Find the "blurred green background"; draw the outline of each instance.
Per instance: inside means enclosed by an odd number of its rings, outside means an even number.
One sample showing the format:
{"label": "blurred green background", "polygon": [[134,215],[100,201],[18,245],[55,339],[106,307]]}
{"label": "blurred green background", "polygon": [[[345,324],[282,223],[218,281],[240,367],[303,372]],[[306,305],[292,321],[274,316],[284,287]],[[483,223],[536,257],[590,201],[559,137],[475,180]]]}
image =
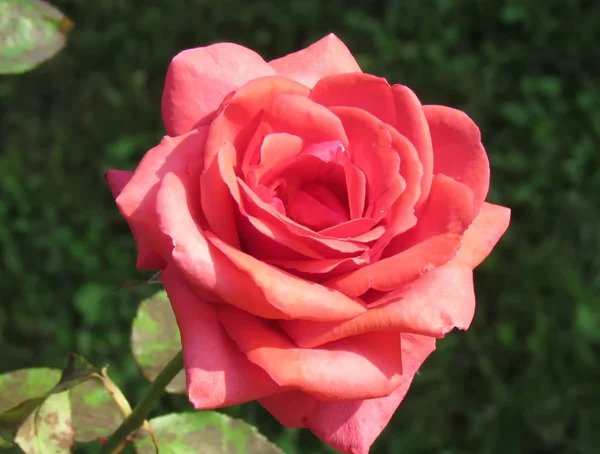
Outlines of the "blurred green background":
{"label": "blurred green background", "polygon": [[[371,452],[412,454],[597,453],[600,448],[600,128],[600,76],[597,45],[600,34],[600,3],[592,0],[283,0],[174,0],[170,1],[112,0],[54,0],[54,4],[77,23],[67,47],[55,58],[29,74],[0,78],[0,372],[34,366],[60,367],[68,351],[77,351],[99,365],[109,362],[112,375],[135,403],[146,384],[132,360],[128,345],[130,325],[139,300],[157,287],[115,291],[120,283],[148,275],[135,270],[135,245],[104,184],[103,173],[107,168],[133,169],[139,158],[161,138],[160,97],[168,61],[180,50],[217,41],[234,41],[255,49],[269,60],[300,48],[333,31],[347,43],[364,70],[412,87],[424,103],[444,104],[463,109],[480,125],[492,165],[491,201],[513,208],[513,223],[492,256],[475,272],[478,308],[474,324],[468,332],[454,332],[438,343],[438,351],[426,362],[410,393]],[[252,422],[290,454],[330,452],[307,431],[283,430],[259,405],[249,404],[227,410]],[[183,396],[165,397],[156,413],[189,407]]]}

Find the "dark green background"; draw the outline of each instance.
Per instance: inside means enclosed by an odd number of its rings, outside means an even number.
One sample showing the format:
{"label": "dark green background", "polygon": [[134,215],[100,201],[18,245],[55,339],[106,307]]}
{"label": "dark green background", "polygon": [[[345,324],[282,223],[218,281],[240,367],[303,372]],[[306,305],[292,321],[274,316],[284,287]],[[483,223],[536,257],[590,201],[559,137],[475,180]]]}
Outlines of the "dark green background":
{"label": "dark green background", "polygon": [[[600,448],[600,213],[600,73],[597,62],[600,33],[600,2],[593,0],[399,0],[380,1],[292,0],[119,1],[57,0],[53,2],[77,23],[67,48],[53,60],[28,74],[0,79],[0,359],[0,372],[30,366],[60,366],[65,354],[73,349],[98,364],[109,363],[112,374],[135,402],[145,385],[128,352],[129,328],[139,299],[153,288],[115,291],[117,284],[144,276],[134,269],[135,245],[105,186],[102,175],[107,168],[132,169],[144,152],[158,142],[163,132],[160,116],[160,96],[169,59],[182,49],[218,41],[237,41],[260,52],[267,59],[283,55],[334,31],[346,42],[365,70],[412,87],[424,103],[445,104],[463,109],[479,123],[492,165],[491,201],[513,208],[513,223],[492,256],[475,273],[479,307],[471,330],[451,333],[426,363],[406,399],[372,452],[417,454],[596,453]],[[307,431],[284,431],[257,405],[249,404],[229,410],[253,422],[291,454],[329,452]],[[183,397],[164,398],[161,411],[187,407]]]}

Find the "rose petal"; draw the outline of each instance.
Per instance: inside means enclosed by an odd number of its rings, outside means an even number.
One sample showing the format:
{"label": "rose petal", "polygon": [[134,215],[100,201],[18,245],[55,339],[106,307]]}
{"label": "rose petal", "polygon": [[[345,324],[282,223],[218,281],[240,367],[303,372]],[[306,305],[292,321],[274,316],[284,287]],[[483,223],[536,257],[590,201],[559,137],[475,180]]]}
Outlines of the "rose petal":
{"label": "rose petal", "polygon": [[[269,258],[299,258],[303,256],[321,259],[326,257],[330,258],[343,257],[366,250],[366,246],[356,243],[324,237],[282,215],[279,211],[269,204],[265,203],[245,182],[235,175],[234,169],[235,163],[235,153],[231,146],[224,146],[218,156],[220,175],[226,185],[230,195],[236,203],[241,215],[236,224],[243,238],[244,250],[262,259]],[[218,223],[219,215],[218,205],[214,205],[214,218]],[[287,252],[294,251],[298,253],[295,257],[287,256]],[[306,157],[317,161],[315,157]]]}
{"label": "rose petal", "polygon": [[232,244],[239,247],[239,239],[236,227],[236,223],[233,219],[233,203],[229,190],[222,180],[220,173],[224,171],[222,167],[224,163],[218,164],[215,158],[226,149],[232,149],[236,151],[232,156],[228,156],[227,165],[236,166],[244,159],[242,152],[246,149],[247,144],[258,125],[262,111],[268,107],[279,93],[309,94],[308,88],[290,80],[274,76],[254,80],[245,85],[227,101],[227,105],[223,107],[222,111],[212,123],[209,130],[203,160],[204,168],[208,170],[201,175],[202,205],[208,224],[220,237]]}
{"label": "rose petal", "polygon": [[462,245],[453,261],[464,265],[472,269],[478,266],[490,253],[508,227],[511,213],[510,209],[502,206],[484,203],[476,218],[466,231],[464,235]]}
{"label": "rose petal", "polygon": [[429,337],[406,334],[402,334],[402,347],[403,381],[390,396],[375,399],[341,402],[326,402],[301,392],[293,391],[270,396],[258,401],[282,424],[288,427],[306,427],[326,443],[345,454],[367,454],[373,442],[381,433],[404,398],[415,374],[429,354],[435,350],[435,340]]}
{"label": "rose petal", "polygon": [[116,199],[121,192],[125,185],[130,181],[133,176],[133,172],[117,170],[113,169],[109,169],[105,174],[105,178],[109,186],[112,196]]}
{"label": "rose petal", "polygon": [[401,373],[401,354],[400,335],[396,333],[379,333],[375,335],[359,336],[333,343],[318,349],[302,349],[297,347],[278,331],[277,326],[243,312],[227,306],[220,306],[218,313],[221,323],[250,361],[264,369],[276,383],[283,387],[293,387],[325,400],[341,400],[379,397],[388,395],[398,386]]}
{"label": "rose petal", "polygon": [[348,194],[350,217],[353,220],[358,218],[362,218],[365,209],[366,193],[367,187],[365,173],[351,162],[349,155],[344,155],[344,165],[346,185]]}
{"label": "rose petal", "polygon": [[[310,92],[308,88],[292,80],[277,76],[272,76],[252,80],[241,88],[221,106],[221,111],[212,123],[206,143],[204,158],[205,169],[213,161],[219,150],[226,143],[232,144],[241,155],[245,152],[249,141],[257,128],[263,111],[271,105],[275,97],[280,94],[292,94],[308,96]],[[239,163],[244,162],[243,156],[240,156]]]}
{"label": "rose petal", "polygon": [[184,134],[199,124],[207,123],[226,96],[249,81],[264,76],[272,75],[276,72],[257,53],[240,45],[229,43],[218,43],[209,46],[185,50],[174,57],[168,69],[163,94],[161,108],[167,134],[174,136]]}
{"label": "rose petal", "polygon": [[[202,162],[203,150],[207,132],[207,128],[203,127],[185,135],[173,138],[165,137],[157,146],[146,153],[136,169],[133,176],[115,200],[121,213],[135,232],[137,237],[150,245],[152,249],[165,258],[169,257],[172,246],[170,239],[159,230],[156,209],[156,195],[161,180],[168,172],[189,172],[197,176],[199,171],[198,164]],[[148,252],[141,249],[140,253],[144,256]]]}
{"label": "rose petal", "polygon": [[[250,221],[255,229],[246,232],[248,242],[259,241],[260,236],[264,236],[303,254],[308,257],[319,258],[341,258],[363,253],[368,247],[358,242],[329,238],[313,231],[299,224],[284,216],[272,207],[261,200],[242,180],[237,179],[238,186],[241,193],[241,198],[238,202],[242,214]],[[264,258],[281,258],[272,256],[260,256]]]}
{"label": "rose petal", "polygon": [[388,293],[371,302],[368,311],[348,321],[336,323],[319,323],[303,321],[281,321],[280,324],[296,344],[304,348],[313,348],[320,345],[350,336],[372,332],[382,332],[391,330],[437,337],[441,337],[454,328],[467,329],[473,319],[475,307],[475,298],[473,285],[472,270],[465,266],[447,264],[430,271],[412,283],[400,289]]}
{"label": "rose petal", "polygon": [[394,218],[393,208],[399,199],[406,190],[407,186],[405,180],[400,175],[396,175],[389,187],[383,191],[379,197],[375,200],[370,209],[365,215],[377,221],[379,221],[387,217],[390,217]]}
{"label": "rose petal", "polygon": [[285,314],[271,304],[249,276],[238,269],[206,239],[205,234],[195,221],[193,213],[199,196],[185,187],[191,185],[190,176],[171,173],[164,177],[157,195],[157,208],[160,228],[171,240],[173,247],[171,260],[185,278],[195,293],[204,298],[213,294],[217,300],[221,300],[257,315],[267,318],[286,318]]}
{"label": "rose petal", "polygon": [[273,133],[265,136],[260,149],[260,159],[258,164],[250,167],[248,174],[247,181],[251,184],[258,185],[264,174],[272,169],[282,162],[286,162],[288,159],[299,155],[303,147],[303,141],[301,137],[286,133]]}
{"label": "rose petal", "polygon": [[278,318],[297,318],[315,320],[344,320],[355,316],[365,311],[364,307],[359,300],[350,298],[341,293],[318,284],[304,280],[272,266],[233,248],[209,232],[204,232],[210,243],[229,259],[231,264],[241,273],[245,273],[264,296],[267,301],[288,316]]}
{"label": "rose petal", "polygon": [[193,208],[197,202],[197,195],[185,189],[190,184],[188,176],[170,173],[164,177],[157,198],[157,210],[162,231],[170,237],[173,245],[172,262],[182,273],[191,287],[196,293],[204,295],[211,294],[232,305],[257,316],[270,319],[303,318],[318,320],[340,320],[350,318],[365,311],[360,301],[351,299],[340,293],[281,271],[230,246],[208,231],[203,231],[194,220]]}
{"label": "rose petal", "polygon": [[424,173],[417,151],[411,142],[405,137],[400,134],[392,127],[386,127],[392,136],[392,146],[396,151],[400,157],[400,174],[404,181],[406,189],[398,198],[391,209],[391,216],[388,216],[388,230],[391,235],[396,235],[405,231],[414,226],[416,219],[414,215],[416,205],[421,194],[421,186]]}
{"label": "rose petal", "polygon": [[397,131],[407,139],[414,147],[418,153],[419,161],[422,167],[422,176],[420,180],[420,196],[415,206],[417,207],[421,206],[428,196],[433,176],[433,170],[434,162],[432,142],[429,127],[420,101],[411,89],[402,85],[392,85],[391,90],[394,99],[396,115],[396,121],[393,125]]}
{"label": "rose petal", "polygon": [[278,74],[291,78],[309,87],[313,87],[320,78],[332,74],[356,72],[361,72],[360,68],[351,53],[341,40],[331,33],[317,42],[302,50],[269,62],[270,65],[276,70]]}
{"label": "rose petal", "polygon": [[186,281],[174,267],[170,265],[160,275],[168,295],[178,323],[182,341],[188,398],[196,409],[208,409],[239,404],[282,391],[280,387],[260,368],[253,364],[240,351],[221,326],[217,317],[216,307],[199,299],[187,286]]}
{"label": "rose petal", "polygon": [[347,148],[348,142],[344,128],[338,117],[325,107],[311,100],[302,94],[280,94],[274,97],[270,105],[264,112],[261,118],[260,123],[247,147],[251,151],[257,149],[267,135],[275,133],[288,133],[302,138],[304,142],[312,143],[331,142],[331,149],[336,150],[339,144]]}
{"label": "rose petal", "polygon": [[195,220],[194,210],[198,203],[198,194],[187,189],[191,184],[188,175],[168,174],[163,179],[157,198],[157,210],[161,229],[170,239],[173,245],[172,260],[195,290],[216,294],[221,299],[241,309],[264,318],[304,318],[318,320],[343,320],[357,315],[365,310],[361,302],[315,283],[311,283],[266,264],[229,245],[210,232],[201,230]]}
{"label": "rose petal", "polygon": [[401,252],[391,257],[385,258],[347,274],[327,280],[322,284],[339,291],[350,297],[358,297],[371,289],[382,291],[391,291],[415,280],[431,269],[446,263],[454,257],[460,245],[461,236],[454,233],[447,233],[426,240],[407,250]]}
{"label": "rose petal", "polygon": [[291,219],[307,227],[317,231],[338,225],[346,220],[345,216],[333,210],[306,192],[301,190],[296,190],[291,193],[288,199],[287,214]]}
{"label": "rose petal", "polygon": [[[159,270],[165,267],[166,263],[162,257],[152,249],[151,245],[140,235],[131,228],[132,234],[136,243],[138,252],[136,267],[142,269]],[[130,181],[134,174],[133,172],[110,169],[105,174],[105,178],[109,186],[110,191],[115,199],[117,198],[127,183]]]}
{"label": "rose petal", "polygon": [[366,179],[368,204],[365,213],[366,217],[377,217],[379,213],[371,213],[379,197],[399,178],[400,157],[392,148],[392,137],[388,130],[379,119],[365,111],[354,107],[332,107],[331,111],[339,117],[348,136],[351,157],[354,164],[364,172]]}
{"label": "rose petal", "polygon": [[[349,217],[346,199],[341,200],[334,189],[325,183],[310,183],[303,186],[302,190],[338,214],[344,221],[342,222],[348,221]],[[344,192],[346,192],[344,187]]]}
{"label": "rose petal", "polygon": [[357,218],[341,223],[337,225],[320,231],[319,233],[326,236],[341,238],[353,238],[365,234],[373,229],[377,223],[376,221],[366,218]]}
{"label": "rose petal", "polygon": [[202,175],[200,179],[200,190],[202,210],[208,224],[213,233],[214,233],[229,244],[239,249],[240,243],[234,209],[234,201],[227,185],[223,179],[222,173],[228,171],[232,172],[235,165],[235,160],[236,153],[231,144],[226,143],[220,150],[217,158],[210,163],[208,168]]}
{"label": "rose petal", "polygon": [[269,259],[265,261],[277,267],[295,271],[300,276],[316,282],[320,282],[335,275],[346,273],[353,271],[365,264],[367,259],[364,257],[353,257],[351,258],[313,260],[315,259],[296,260]]}
{"label": "rose petal", "polygon": [[444,264],[453,258],[460,246],[462,235],[473,219],[472,194],[466,186],[443,175],[437,175],[434,180],[428,202],[419,220],[419,224],[406,233],[395,238],[384,251],[383,259],[348,274],[327,281],[323,284],[334,288],[351,297],[356,297],[371,289],[386,291],[394,290],[418,278],[424,273],[433,268]]}
{"label": "rose petal", "polygon": [[342,106],[359,108],[375,116],[380,120],[393,126],[396,122],[396,110],[390,86],[386,80],[369,74],[357,73],[335,74],[322,78],[314,87],[310,95],[311,99],[327,107]]}
{"label": "rose petal", "polygon": [[424,240],[447,232],[463,234],[475,218],[473,203],[473,195],[468,187],[440,173],[434,177],[428,199],[420,214],[417,225],[405,233],[394,238],[384,251],[383,257],[393,256],[399,252],[406,250]]}
{"label": "rose petal", "polygon": [[475,214],[478,212],[486,197],[489,187],[490,176],[489,161],[481,141],[480,131],[474,122],[462,111],[443,106],[428,105],[423,108],[431,133],[434,156],[434,174],[444,174],[468,186],[473,191]]}

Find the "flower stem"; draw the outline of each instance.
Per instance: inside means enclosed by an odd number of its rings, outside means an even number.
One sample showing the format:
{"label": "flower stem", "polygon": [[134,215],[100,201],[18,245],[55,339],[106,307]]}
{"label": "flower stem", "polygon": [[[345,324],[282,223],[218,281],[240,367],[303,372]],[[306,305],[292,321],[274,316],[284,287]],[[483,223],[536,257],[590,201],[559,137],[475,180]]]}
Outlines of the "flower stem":
{"label": "flower stem", "polygon": [[142,426],[152,408],[163,392],[166,387],[183,368],[183,359],[181,350],[165,367],[159,374],[151,384],[145,395],[129,415],[103,445],[100,454],[112,454],[119,449],[130,435]]}

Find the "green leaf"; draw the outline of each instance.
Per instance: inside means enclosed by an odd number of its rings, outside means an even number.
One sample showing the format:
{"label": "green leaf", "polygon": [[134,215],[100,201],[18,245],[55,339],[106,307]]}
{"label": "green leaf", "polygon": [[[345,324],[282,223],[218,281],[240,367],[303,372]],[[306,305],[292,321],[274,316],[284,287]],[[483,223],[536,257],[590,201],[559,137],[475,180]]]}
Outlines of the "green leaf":
{"label": "green leaf", "polygon": [[112,398],[107,390],[101,382],[94,380],[88,380],[78,385],[71,389],[71,400],[72,422],[75,432],[77,441],[84,442],[92,441],[100,437],[105,437],[113,433],[124,419],[124,415]]}
{"label": "green leaf", "polygon": [[74,431],[71,422],[71,413],[69,391],[50,395],[43,403],[39,409],[31,413],[22,425],[18,429],[15,441],[26,454],[55,454],[70,453],[75,437]]}
{"label": "green leaf", "polygon": [[[149,421],[160,450],[160,454],[187,454],[193,452],[199,452],[205,454],[283,454],[282,450],[272,444],[253,427],[240,420],[234,419],[220,413],[208,411],[200,412],[171,414],[155,418]],[[137,454],[155,454],[156,450],[149,434],[140,429],[134,440]]]}
{"label": "green leaf", "polygon": [[25,72],[54,56],[66,43],[68,33],[73,27],[73,22],[54,7],[47,3],[39,0],[0,0],[0,73],[7,74],[13,74]]}
{"label": "green leaf", "polygon": [[60,371],[56,369],[44,368],[32,368],[14,371],[0,375],[0,435],[5,443],[12,441],[15,431],[41,403],[59,380]]}
{"label": "green leaf", "polygon": [[67,364],[61,373],[54,369],[26,369],[5,374],[0,377],[0,394],[2,406],[0,410],[0,437],[6,441],[11,442],[16,431],[25,421],[49,396],[67,390],[99,373],[93,366],[80,356],[73,353],[69,356]]}
{"label": "green leaf", "polygon": [[[144,375],[152,381],[167,364],[181,349],[179,330],[169,301],[165,292],[161,291],[141,303],[133,323],[131,341],[133,354]],[[185,393],[185,376],[182,370],[167,387],[167,391],[173,393]]]}
{"label": "green leaf", "polygon": [[13,371],[0,375],[0,414],[30,399],[45,396],[56,384],[59,380],[61,373],[59,369],[43,368],[32,368]]}

